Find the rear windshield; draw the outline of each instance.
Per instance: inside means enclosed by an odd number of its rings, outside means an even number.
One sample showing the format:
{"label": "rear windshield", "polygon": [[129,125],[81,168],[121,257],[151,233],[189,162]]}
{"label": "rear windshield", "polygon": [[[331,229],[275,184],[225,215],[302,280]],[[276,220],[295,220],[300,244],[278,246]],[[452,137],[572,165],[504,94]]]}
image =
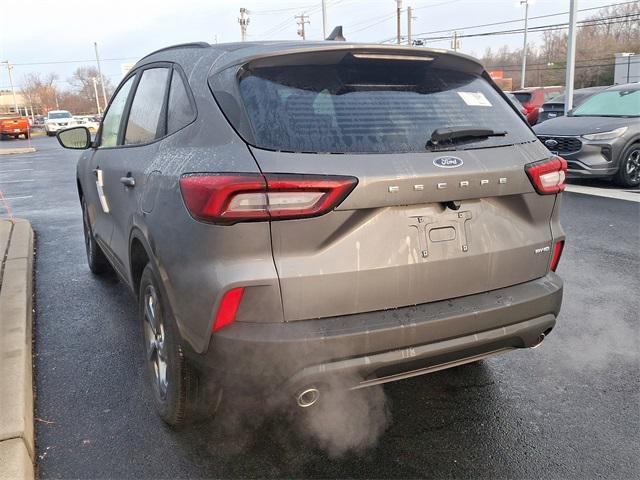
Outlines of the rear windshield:
{"label": "rear windshield", "polygon": [[531,100],[532,96],[532,94],[531,93],[523,92],[513,92],[514,96],[523,104],[527,103]]}
{"label": "rear windshield", "polygon": [[303,152],[362,153],[418,152],[425,151],[425,145],[434,129],[445,127],[466,126],[480,126],[508,132],[505,136],[480,139],[458,145],[458,149],[479,148],[526,142],[536,139],[520,117],[485,80],[477,76],[459,72],[432,68],[424,62],[391,61],[354,64],[267,67],[253,70],[240,80],[240,90],[257,146],[268,149]]}

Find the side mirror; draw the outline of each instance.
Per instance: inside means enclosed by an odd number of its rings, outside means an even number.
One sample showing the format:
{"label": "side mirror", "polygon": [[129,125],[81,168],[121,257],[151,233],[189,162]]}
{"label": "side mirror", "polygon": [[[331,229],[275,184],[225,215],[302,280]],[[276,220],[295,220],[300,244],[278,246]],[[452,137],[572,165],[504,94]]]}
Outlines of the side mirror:
{"label": "side mirror", "polygon": [[56,136],[61,146],[70,149],[82,150],[90,148],[92,144],[91,135],[87,127],[82,126],[78,126],[58,131]]}

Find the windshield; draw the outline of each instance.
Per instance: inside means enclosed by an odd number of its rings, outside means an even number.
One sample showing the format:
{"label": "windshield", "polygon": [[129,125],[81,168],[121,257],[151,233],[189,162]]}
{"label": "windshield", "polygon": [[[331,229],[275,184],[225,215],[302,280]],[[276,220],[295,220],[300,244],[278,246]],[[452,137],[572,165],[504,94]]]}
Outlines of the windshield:
{"label": "windshield", "polygon": [[589,98],[572,112],[572,116],[633,116],[635,117],[640,116],[640,88],[630,89],[623,90],[611,90],[602,92]]}
{"label": "windshield", "polygon": [[50,119],[59,119],[72,118],[72,115],[68,112],[49,112],[48,117]]}
{"label": "windshield", "polygon": [[520,117],[484,79],[466,73],[432,68],[424,62],[381,62],[369,61],[355,64],[286,66],[255,69],[241,79],[240,88],[257,146],[270,149],[302,152],[363,153],[414,152],[425,151],[425,144],[435,129],[463,125],[477,125],[499,131],[508,131],[507,135],[500,137],[478,138],[457,146],[457,148],[478,148],[526,142],[536,139]]}

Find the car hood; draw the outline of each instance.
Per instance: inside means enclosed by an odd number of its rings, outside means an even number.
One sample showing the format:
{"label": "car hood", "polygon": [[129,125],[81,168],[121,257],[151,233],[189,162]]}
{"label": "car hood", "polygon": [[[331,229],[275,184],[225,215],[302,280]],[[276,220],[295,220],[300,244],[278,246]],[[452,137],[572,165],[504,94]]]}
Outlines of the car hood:
{"label": "car hood", "polygon": [[533,127],[534,132],[538,135],[552,136],[557,135],[563,136],[566,135],[580,135],[610,131],[624,126],[628,126],[638,119],[630,118],[602,117],[573,117],[563,116],[548,120]]}

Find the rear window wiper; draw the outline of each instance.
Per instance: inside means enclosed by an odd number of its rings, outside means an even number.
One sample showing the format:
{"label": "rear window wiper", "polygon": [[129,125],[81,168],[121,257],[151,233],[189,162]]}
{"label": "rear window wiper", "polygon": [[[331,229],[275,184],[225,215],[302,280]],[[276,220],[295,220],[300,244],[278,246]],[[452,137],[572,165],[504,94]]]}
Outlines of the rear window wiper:
{"label": "rear window wiper", "polygon": [[464,140],[480,138],[485,138],[499,136],[504,136],[508,133],[505,131],[498,131],[491,129],[479,128],[471,126],[456,126],[452,127],[446,127],[435,129],[432,133],[430,138],[426,144],[427,149],[445,148],[450,145],[452,145],[458,140]]}

